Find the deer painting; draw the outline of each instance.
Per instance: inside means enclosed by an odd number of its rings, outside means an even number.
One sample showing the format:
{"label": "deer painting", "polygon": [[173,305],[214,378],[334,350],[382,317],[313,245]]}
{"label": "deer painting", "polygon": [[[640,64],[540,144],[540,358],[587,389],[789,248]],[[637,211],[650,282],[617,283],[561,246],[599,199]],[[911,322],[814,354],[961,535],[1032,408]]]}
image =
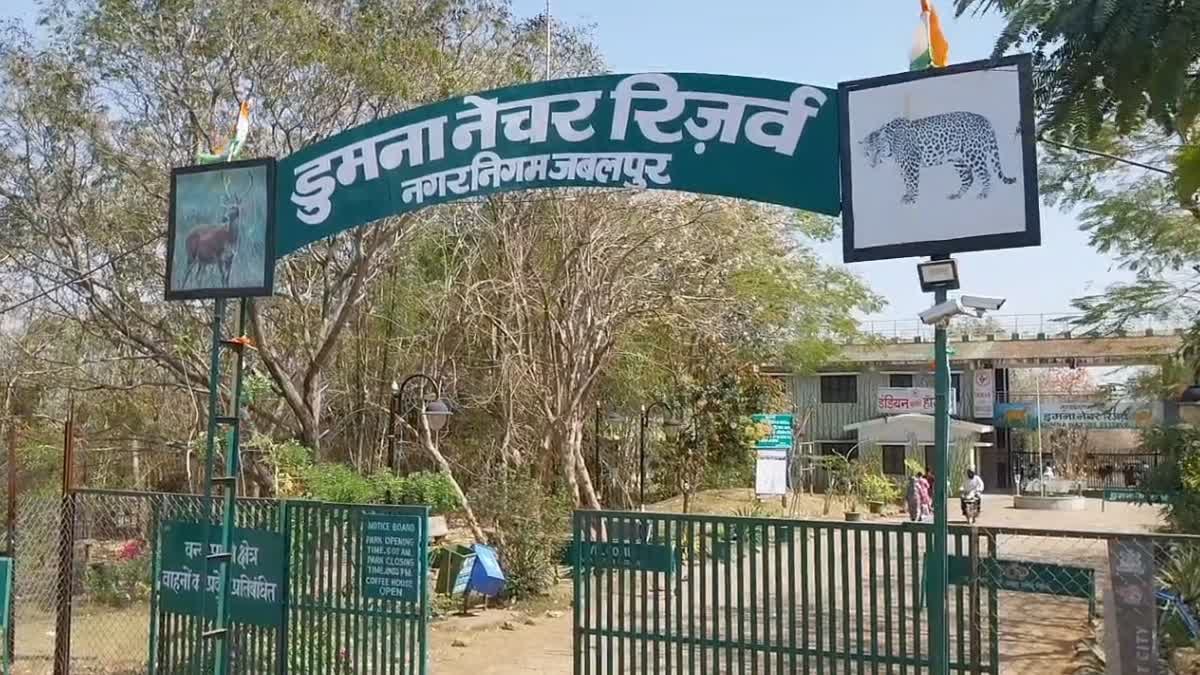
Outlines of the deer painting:
{"label": "deer painting", "polygon": [[225,194],[221,201],[221,206],[224,211],[221,225],[204,225],[196,227],[186,236],[186,267],[181,287],[186,288],[193,274],[198,282],[207,269],[215,266],[223,285],[228,287],[234,258],[238,248],[239,230],[245,208],[243,201],[253,187],[253,172],[246,171],[249,182],[244,191],[236,195],[230,194],[230,181],[227,175],[223,180]]}

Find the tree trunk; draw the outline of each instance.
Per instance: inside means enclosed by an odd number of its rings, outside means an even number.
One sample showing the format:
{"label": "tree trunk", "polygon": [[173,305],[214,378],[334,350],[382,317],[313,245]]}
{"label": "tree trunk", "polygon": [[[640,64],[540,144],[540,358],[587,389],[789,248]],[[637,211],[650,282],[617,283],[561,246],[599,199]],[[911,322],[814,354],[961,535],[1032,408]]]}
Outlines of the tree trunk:
{"label": "tree trunk", "polygon": [[133,482],[135,490],[139,490],[143,489],[140,463],[140,446],[141,444],[139,439],[133,439],[131,442],[131,467]]}
{"label": "tree trunk", "polygon": [[581,495],[582,501],[577,503],[590,509],[597,510],[602,508],[590,476],[590,472],[582,454],[581,436],[576,436],[575,453],[575,461],[579,484],[579,490]]}
{"label": "tree trunk", "polygon": [[450,465],[438,448],[428,428],[422,419],[420,435],[422,445],[438,465],[441,472],[451,484],[460,502],[469,527],[472,531],[474,537],[479,543],[486,544],[488,540],[477,519],[465,493],[454,476]]}

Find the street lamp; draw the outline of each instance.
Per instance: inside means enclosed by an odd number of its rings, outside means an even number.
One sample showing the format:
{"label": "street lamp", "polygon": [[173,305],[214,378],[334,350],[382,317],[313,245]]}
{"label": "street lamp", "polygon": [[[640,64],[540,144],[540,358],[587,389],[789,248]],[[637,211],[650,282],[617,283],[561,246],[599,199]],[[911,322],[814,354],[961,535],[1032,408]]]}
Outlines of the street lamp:
{"label": "street lamp", "polygon": [[420,415],[425,426],[432,434],[441,431],[447,424],[449,417],[453,414],[449,407],[440,397],[440,388],[436,380],[425,374],[418,373],[409,376],[400,383],[392,381],[392,396],[388,467],[395,471],[395,442],[396,438],[395,425],[395,420],[400,414],[400,407],[406,390],[410,383],[418,380],[433,387],[435,396],[431,399],[421,401]]}
{"label": "street lamp", "polygon": [[1181,394],[1178,401],[1178,413],[1179,421],[1189,424],[1196,425],[1200,425],[1200,381],[1185,389]]}
{"label": "street lamp", "polygon": [[[603,415],[601,402],[597,401],[595,405],[593,438],[594,442],[594,456],[595,474],[593,478],[598,500],[600,498],[603,487],[603,467],[601,457],[602,421],[609,426],[615,426],[624,422],[624,418],[614,413]],[[620,440],[611,438],[607,440]]]}
{"label": "street lamp", "polygon": [[[981,318],[986,312],[999,310],[1006,302],[1003,298],[964,295],[948,301],[947,291],[959,288],[957,264],[947,255],[936,255],[931,261],[917,264],[922,291],[935,293],[935,305],[919,314],[923,323],[935,326],[935,440],[934,473],[945,481],[949,459],[949,426],[950,418],[949,393],[951,382],[946,328],[952,318],[972,314]],[[934,499],[933,549],[929,561],[929,623],[931,643],[930,660],[936,675],[948,673],[949,653],[949,623],[947,597],[948,581],[948,557],[947,553],[948,527],[947,499]]]}
{"label": "street lamp", "polygon": [[660,401],[655,401],[648,407],[643,405],[641,409],[639,429],[639,510],[644,510],[645,504],[646,469],[645,436],[650,417],[656,409],[661,409],[665,415],[662,424],[665,433],[669,439],[673,439],[682,425],[675,416],[671,408],[667,403]]}

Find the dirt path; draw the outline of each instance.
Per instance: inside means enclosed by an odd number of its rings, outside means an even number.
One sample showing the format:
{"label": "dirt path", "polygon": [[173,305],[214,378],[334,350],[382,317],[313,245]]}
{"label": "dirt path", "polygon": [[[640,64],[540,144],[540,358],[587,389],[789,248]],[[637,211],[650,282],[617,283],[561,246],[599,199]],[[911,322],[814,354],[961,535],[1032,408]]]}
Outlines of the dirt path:
{"label": "dirt path", "polygon": [[[518,623],[515,632],[497,628],[460,635],[435,629],[431,638],[432,646],[430,660],[433,675],[565,675],[572,671],[572,617],[569,611],[556,618],[539,617],[533,626]],[[452,647],[451,642],[457,637],[465,638],[467,647]]]}

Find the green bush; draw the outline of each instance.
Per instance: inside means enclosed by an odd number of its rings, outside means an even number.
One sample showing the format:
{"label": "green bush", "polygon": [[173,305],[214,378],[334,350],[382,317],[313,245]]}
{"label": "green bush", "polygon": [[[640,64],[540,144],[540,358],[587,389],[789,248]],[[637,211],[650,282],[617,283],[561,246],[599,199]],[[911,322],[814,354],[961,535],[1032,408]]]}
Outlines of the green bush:
{"label": "green bush", "polygon": [[1200,430],[1190,425],[1180,425],[1171,427],[1157,427],[1146,430],[1143,437],[1143,446],[1146,450],[1159,453],[1161,458],[1157,466],[1151,473],[1145,485],[1149,491],[1168,494],[1166,513],[1169,529],[1175,532],[1189,534],[1200,534]]}
{"label": "green bush", "polygon": [[562,493],[548,493],[536,478],[515,470],[480,480],[472,501],[480,518],[493,524],[496,535],[494,540],[507,581],[506,594],[512,597],[523,598],[545,594],[555,582],[563,542],[570,538],[571,500]]}
{"label": "green bush", "polygon": [[330,463],[322,463],[313,465],[304,470],[304,480],[306,487],[306,496],[321,501],[352,504],[370,503],[378,501],[376,488],[372,482],[346,465]]}
{"label": "green bush", "polygon": [[443,474],[435,472],[419,472],[399,477],[393,475],[389,472],[385,471],[373,475],[371,481],[377,497],[381,501],[389,493],[393,503],[408,505],[428,505],[434,514],[443,514],[458,510],[462,506],[450,479]]}
{"label": "green bush", "polygon": [[151,555],[147,552],[132,559],[109,562],[95,563],[88,566],[84,574],[84,590],[92,602],[113,607],[122,608],[138,602],[147,601],[150,595],[151,569]]}
{"label": "green bush", "polygon": [[882,502],[886,504],[895,502],[900,498],[901,494],[900,488],[891,479],[879,474],[868,474],[862,478],[861,485],[862,497],[869,502]]}
{"label": "green bush", "polygon": [[725,463],[710,466],[704,475],[703,489],[718,489],[741,488],[753,485],[754,481],[754,465],[743,463]]}

